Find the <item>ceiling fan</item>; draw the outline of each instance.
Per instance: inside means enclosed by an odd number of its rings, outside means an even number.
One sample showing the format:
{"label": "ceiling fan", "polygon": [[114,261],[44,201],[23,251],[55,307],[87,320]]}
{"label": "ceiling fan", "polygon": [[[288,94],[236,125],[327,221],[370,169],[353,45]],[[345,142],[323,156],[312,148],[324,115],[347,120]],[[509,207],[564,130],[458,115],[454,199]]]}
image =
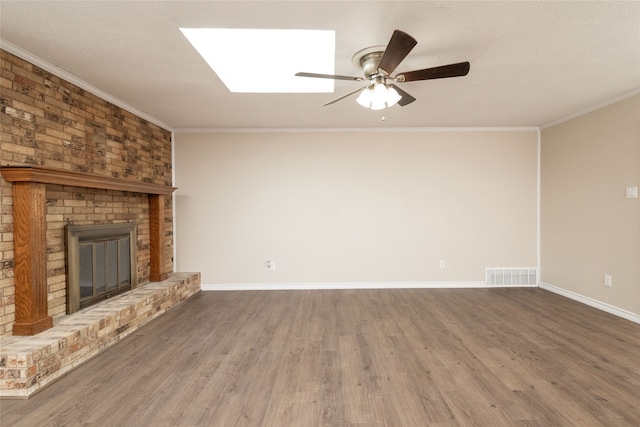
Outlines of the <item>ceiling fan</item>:
{"label": "ceiling fan", "polygon": [[412,71],[403,72],[394,76],[391,75],[418,42],[413,37],[402,31],[396,29],[386,47],[373,47],[361,50],[354,55],[352,59],[355,65],[362,68],[365,77],[358,77],[300,72],[294,75],[302,77],[320,78],[366,82],[366,86],[357,89],[324,104],[323,106],[332,104],[358,92],[362,92],[356,101],[361,105],[376,110],[386,108],[396,104],[404,107],[417,99],[393,83],[400,83],[463,76],[467,75],[470,69],[470,62],[463,62]]}

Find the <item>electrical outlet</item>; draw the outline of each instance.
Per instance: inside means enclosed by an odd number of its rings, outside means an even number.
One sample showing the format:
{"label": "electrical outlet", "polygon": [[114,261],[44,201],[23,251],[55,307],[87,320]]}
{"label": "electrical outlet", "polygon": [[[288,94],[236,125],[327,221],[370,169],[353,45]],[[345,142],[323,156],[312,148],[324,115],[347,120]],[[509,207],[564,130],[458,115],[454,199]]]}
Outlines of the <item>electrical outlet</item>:
{"label": "electrical outlet", "polygon": [[612,287],[612,276],[610,275],[604,275],[604,286],[608,287]]}
{"label": "electrical outlet", "polygon": [[638,188],[637,186],[635,187],[627,187],[626,190],[626,198],[630,199],[633,198],[638,198]]}
{"label": "electrical outlet", "polygon": [[268,260],[265,264],[266,268],[268,271],[272,271],[276,269],[276,266],[275,261]]}
{"label": "electrical outlet", "polygon": [[440,260],[439,263],[439,267],[440,269],[444,269],[445,267],[445,260]]}

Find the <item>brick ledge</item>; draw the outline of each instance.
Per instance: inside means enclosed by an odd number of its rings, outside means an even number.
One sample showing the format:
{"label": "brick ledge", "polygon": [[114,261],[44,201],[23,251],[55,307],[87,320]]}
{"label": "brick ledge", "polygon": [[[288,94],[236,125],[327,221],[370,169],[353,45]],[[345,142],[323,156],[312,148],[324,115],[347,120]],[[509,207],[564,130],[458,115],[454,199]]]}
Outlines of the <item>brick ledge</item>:
{"label": "brick ledge", "polygon": [[166,281],[149,283],[123,294],[65,317],[52,328],[36,335],[27,337],[15,336],[0,338],[0,398],[28,398],[44,387],[78,366],[111,346],[153,319],[181,303],[194,294],[200,291],[200,273],[172,273]]}

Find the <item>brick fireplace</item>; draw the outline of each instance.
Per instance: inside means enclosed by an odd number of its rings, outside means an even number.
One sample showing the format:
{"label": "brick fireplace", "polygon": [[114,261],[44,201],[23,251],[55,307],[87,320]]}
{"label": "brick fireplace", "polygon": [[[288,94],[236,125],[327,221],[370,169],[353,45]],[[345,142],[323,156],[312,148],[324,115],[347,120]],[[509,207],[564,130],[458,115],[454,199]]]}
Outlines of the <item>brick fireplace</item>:
{"label": "brick fireplace", "polygon": [[[200,290],[200,273],[173,273],[173,238],[172,135],[170,131],[94,94],[81,82],[70,82],[51,72],[54,67],[42,64],[24,52],[10,52],[0,49],[0,341],[0,396],[27,397],[62,375]],[[67,275],[65,233],[67,226],[76,226],[120,223],[134,223],[135,267],[136,284],[131,290],[67,315]]]}
{"label": "brick fireplace", "polygon": [[66,315],[65,226],[70,225],[103,224],[131,222],[136,224],[136,272],[139,285],[162,281],[173,268],[172,151],[171,132],[132,113],[12,53],[0,49],[0,116],[2,131],[0,142],[0,298],[0,336],[38,333],[62,321]]}

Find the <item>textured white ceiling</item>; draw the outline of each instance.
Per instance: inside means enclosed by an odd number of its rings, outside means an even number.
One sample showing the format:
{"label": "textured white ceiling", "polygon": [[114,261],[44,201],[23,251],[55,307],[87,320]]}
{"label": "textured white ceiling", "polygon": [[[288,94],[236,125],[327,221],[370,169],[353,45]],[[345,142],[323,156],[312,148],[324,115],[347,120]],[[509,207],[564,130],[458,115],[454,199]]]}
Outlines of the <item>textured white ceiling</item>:
{"label": "textured white ceiling", "polygon": [[[5,49],[37,58],[61,69],[173,130],[241,128],[378,128],[401,127],[481,127],[541,126],[640,89],[640,2],[586,2],[580,1],[534,2],[320,1],[229,1],[0,1],[0,35]],[[357,82],[335,81],[335,94],[231,94],[180,32],[179,27],[273,28],[326,29],[336,31],[336,74],[361,75],[351,62],[352,55],[365,47],[386,44],[394,29],[402,29],[418,40],[418,44],[396,71],[400,72],[469,60],[472,68],[467,77],[407,83],[401,87],[418,99],[413,104],[375,112],[360,107],[352,96],[325,108],[321,104],[359,87]],[[256,79],[269,63],[255,63]]]}

